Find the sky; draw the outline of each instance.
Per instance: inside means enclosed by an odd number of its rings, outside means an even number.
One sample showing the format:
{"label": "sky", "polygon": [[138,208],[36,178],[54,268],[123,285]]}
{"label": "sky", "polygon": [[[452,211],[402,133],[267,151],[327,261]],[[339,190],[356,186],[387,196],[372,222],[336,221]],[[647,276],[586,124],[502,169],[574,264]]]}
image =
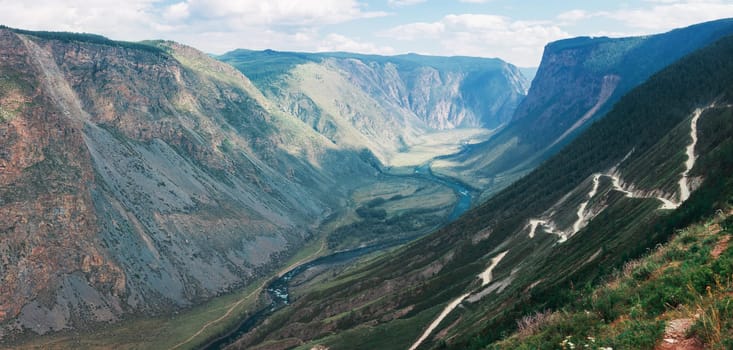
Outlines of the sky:
{"label": "sky", "polygon": [[213,54],[221,54],[237,48],[311,52],[338,51],[391,55],[411,52],[430,55],[496,57],[522,67],[535,67],[539,65],[544,47],[548,42],[575,36],[626,36],[658,33],[700,22],[733,16],[733,0],[632,0],[628,1],[462,0],[176,0],[0,0],[0,24],[23,29],[97,33],[116,40],[136,41],[150,39],[174,40]]}

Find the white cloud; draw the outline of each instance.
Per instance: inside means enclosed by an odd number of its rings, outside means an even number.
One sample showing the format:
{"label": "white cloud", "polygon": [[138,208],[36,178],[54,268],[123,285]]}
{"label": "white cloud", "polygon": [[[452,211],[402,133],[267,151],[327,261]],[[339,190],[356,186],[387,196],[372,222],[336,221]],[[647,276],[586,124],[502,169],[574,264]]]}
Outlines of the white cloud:
{"label": "white cloud", "polygon": [[693,1],[683,1],[673,2],[665,1],[650,8],[638,9],[626,9],[610,12],[604,15],[607,17],[621,22],[628,27],[644,29],[653,32],[667,30],[716,19],[728,17],[733,17],[733,3],[720,1]]}
{"label": "white cloud", "polygon": [[386,16],[386,12],[374,12],[364,11],[362,5],[354,0],[326,0],[312,1],[270,0],[266,1],[256,0],[241,0],[237,1],[223,0],[187,0],[169,6],[167,10],[179,6],[186,6],[188,11],[188,19],[194,21],[214,21],[226,23],[235,27],[259,25],[299,26],[342,23],[356,19]]}
{"label": "white cloud", "polygon": [[458,15],[448,15],[435,22],[421,22],[401,25],[379,33],[382,37],[405,41],[433,43],[424,47],[433,47],[436,51],[424,53],[431,54],[466,55],[472,56],[498,57],[521,66],[535,66],[539,63],[544,45],[548,42],[571,36],[559,27],[549,22],[543,21],[520,21],[501,16],[480,14],[462,14]]}
{"label": "white cloud", "polygon": [[555,17],[560,21],[575,22],[587,19],[593,15],[588,12],[584,10],[576,9],[565,12],[561,13]]}
{"label": "white cloud", "polygon": [[186,19],[190,16],[189,5],[186,3],[177,3],[172,5],[171,5],[164,9],[163,14],[164,18],[170,21],[178,21]]}
{"label": "white cloud", "polygon": [[415,5],[417,4],[426,2],[428,0],[388,0],[388,5],[391,7],[401,7]]}
{"label": "white cloud", "polygon": [[450,27],[481,31],[482,30],[495,30],[508,27],[509,22],[508,18],[494,15],[476,14],[451,15],[444,16],[443,22],[450,26]]}
{"label": "white cloud", "polygon": [[417,22],[398,26],[378,34],[381,36],[403,41],[414,40],[424,38],[436,38],[445,32],[445,24],[441,22],[434,22],[430,23],[424,22]]}
{"label": "white cloud", "polygon": [[367,11],[362,3],[352,0],[327,0],[311,1],[275,0],[264,1],[256,0],[184,0],[162,7],[161,0],[39,0],[26,2],[14,0],[0,0],[0,23],[16,27],[33,30],[80,31],[99,33],[116,39],[129,40],[139,40],[162,36],[168,37],[169,33],[177,33],[181,30],[190,32],[231,31],[245,31],[258,27],[262,30],[274,27],[291,28],[326,25],[346,22],[359,19],[387,16],[385,12]]}
{"label": "white cloud", "polygon": [[276,0],[263,1],[257,0],[185,0],[168,6],[162,10],[164,18],[182,27],[181,30],[172,31],[168,34],[175,40],[183,41],[207,52],[220,53],[236,48],[267,49],[298,51],[348,50],[364,52],[389,52],[390,48],[369,43],[361,43],[341,35],[321,35],[321,29],[325,26],[362,19],[386,16],[384,12],[367,11],[362,3],[352,0],[328,0],[310,1]]}
{"label": "white cloud", "polygon": [[471,3],[478,4],[487,3],[491,1],[492,0],[459,0],[459,2],[464,3]]}
{"label": "white cloud", "polygon": [[606,11],[589,12],[581,9],[577,9],[561,13],[556,18],[563,25],[572,24],[597,18],[610,19],[618,23],[613,31],[618,32],[618,29],[624,29],[620,32],[626,33],[631,31],[650,34],[726,17],[733,17],[733,3],[714,0],[644,0],[649,6]]}
{"label": "white cloud", "polygon": [[168,28],[167,24],[161,22],[152,14],[155,0],[136,0],[122,1],[100,0],[41,0],[29,2],[8,0],[0,0],[0,23],[7,25],[24,29],[99,33],[126,40],[138,40],[149,38],[151,34]]}
{"label": "white cloud", "polygon": [[673,3],[684,2],[684,0],[644,0],[645,2],[654,3]]}
{"label": "white cloud", "polygon": [[394,53],[394,48],[354,39],[338,34],[323,34],[323,27],[333,24],[388,15],[383,12],[368,11],[363,4],[354,0],[339,0],[301,1],[271,0],[267,1],[251,0],[232,1],[224,0],[185,0],[162,6],[159,0],[41,0],[25,3],[13,0],[0,0],[0,24],[31,30],[86,32],[101,34],[117,40],[139,40],[160,38],[175,40],[195,47],[206,52],[221,53],[238,48],[289,50],[294,51],[351,51],[386,54]]}
{"label": "white cloud", "polygon": [[388,46],[380,46],[370,43],[357,41],[342,35],[333,33],[328,35],[322,40],[317,48],[317,51],[324,52],[345,51],[343,52],[356,52],[370,54],[391,55],[395,53],[394,49]]}

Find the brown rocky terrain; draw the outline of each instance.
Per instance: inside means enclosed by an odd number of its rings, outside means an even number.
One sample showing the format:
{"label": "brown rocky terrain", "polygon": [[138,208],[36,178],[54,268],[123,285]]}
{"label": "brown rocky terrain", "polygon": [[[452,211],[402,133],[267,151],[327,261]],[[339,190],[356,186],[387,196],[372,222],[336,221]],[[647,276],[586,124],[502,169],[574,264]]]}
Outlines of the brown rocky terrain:
{"label": "brown rocky terrain", "polygon": [[[112,320],[122,310],[117,299],[126,290],[125,275],[119,266],[102,248],[97,234],[99,227],[90,190],[94,185],[94,174],[89,153],[84,151],[84,141],[79,121],[67,118],[43,90],[22,40],[12,33],[2,30],[0,37],[2,47],[13,47],[13,51],[5,49],[2,62],[4,75],[2,96],[0,103],[10,116],[0,127],[3,147],[0,180],[0,230],[2,234],[2,270],[3,282],[0,288],[0,319],[6,320],[19,316],[19,321],[24,325],[40,332],[65,328],[71,312],[69,305],[74,305],[74,311],[100,321]],[[49,286],[60,288],[67,285],[68,290],[55,295]],[[71,294],[73,284],[86,293],[82,296]]]}

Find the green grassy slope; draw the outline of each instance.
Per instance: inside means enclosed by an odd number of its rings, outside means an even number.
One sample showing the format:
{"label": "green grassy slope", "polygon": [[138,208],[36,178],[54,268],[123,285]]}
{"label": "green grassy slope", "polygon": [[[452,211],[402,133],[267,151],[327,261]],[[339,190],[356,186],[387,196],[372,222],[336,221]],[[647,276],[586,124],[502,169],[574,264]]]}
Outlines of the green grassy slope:
{"label": "green grassy slope", "polygon": [[[572,289],[597,281],[610,270],[667,238],[675,229],[682,228],[721,207],[727,207],[733,192],[732,175],[733,133],[729,129],[733,91],[733,37],[728,37],[683,59],[657,74],[621,99],[612,111],[550,160],[453,224],[400,250],[359,267],[329,283],[328,287],[308,292],[239,343],[241,347],[296,337],[301,340],[315,340],[305,345],[323,344],[334,349],[407,348],[449,301],[469,291],[472,295],[447,317],[419,349],[443,346],[458,348],[481,348],[514,331],[516,319],[533,312],[562,305],[573,298]],[[565,243],[558,243],[558,237],[541,228],[532,240],[528,236],[528,220],[539,216],[565,223],[588,191],[593,173],[606,173],[615,168],[624,180],[643,178],[641,173],[659,169],[665,173],[660,188],[673,188],[681,158],[657,152],[661,145],[684,145],[689,143],[690,117],[695,108],[705,106],[716,101],[720,107],[707,110],[700,119],[698,162],[692,172],[702,178],[702,184],[677,211],[660,210],[660,202],[653,198],[627,198],[605,178],[600,181],[598,193],[590,202],[593,219]],[[493,283],[483,288],[476,276],[488,266],[491,259],[503,252],[508,252],[493,271]],[[649,162],[644,170],[631,166],[642,158]],[[684,154],[684,149],[677,149],[674,154]]]}

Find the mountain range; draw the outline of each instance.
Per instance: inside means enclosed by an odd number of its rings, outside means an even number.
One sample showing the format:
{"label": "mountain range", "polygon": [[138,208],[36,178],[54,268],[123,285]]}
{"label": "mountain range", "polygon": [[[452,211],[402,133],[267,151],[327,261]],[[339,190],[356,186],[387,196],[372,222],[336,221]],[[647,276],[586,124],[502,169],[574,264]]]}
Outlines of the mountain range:
{"label": "mountain range", "polygon": [[[510,336],[523,316],[561,309],[578,298],[575,290],[603,283],[608,274],[689,225],[730,210],[732,194],[733,20],[718,20],[651,36],[626,38],[575,38],[548,44],[531,86],[520,68],[498,59],[409,55],[394,56],[237,50],[216,57],[171,41],[119,42],[95,35],[0,28],[0,273],[0,346],[197,348],[211,341],[267,303],[268,293],[259,294],[276,270],[312,259],[370,247],[383,247],[361,259],[308,270],[296,279],[285,305],[237,337],[231,348],[264,349],[483,348],[520,346],[515,343],[496,343]],[[713,282],[710,274],[692,284],[699,294]],[[662,295],[653,310],[675,304]],[[609,337],[608,344],[627,344]]]}

